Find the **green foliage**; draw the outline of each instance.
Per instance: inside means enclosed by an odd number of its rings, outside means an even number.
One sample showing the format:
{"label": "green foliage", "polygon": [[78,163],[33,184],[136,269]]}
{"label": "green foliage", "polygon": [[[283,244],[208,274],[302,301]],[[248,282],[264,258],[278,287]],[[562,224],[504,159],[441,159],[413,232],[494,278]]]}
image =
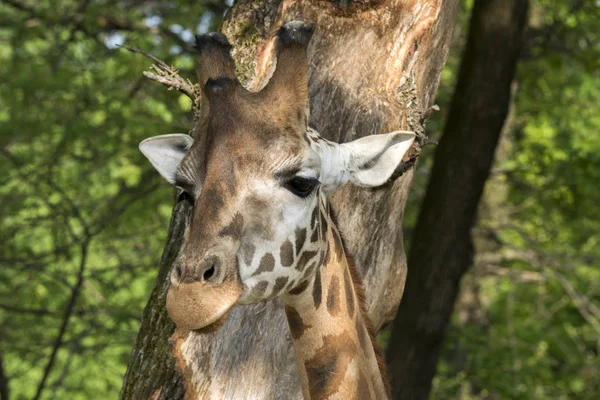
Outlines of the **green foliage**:
{"label": "green foliage", "polygon": [[[181,74],[192,77],[193,59],[185,50],[195,31],[211,29],[219,20],[225,5],[213,2],[136,2],[136,8],[119,1],[36,0],[0,4],[0,168],[2,219],[0,225],[0,360],[7,376],[12,398],[34,398],[54,348],[58,349],[40,398],[99,399],[116,398],[139,325],[141,311],[152,288],[170,214],[170,190],[136,148],[140,141],[149,136],[177,131],[184,132],[190,127],[190,102],[180,93],[168,90],[140,75],[152,63],[146,58],[115,47],[116,42],[138,47],[184,69]],[[64,320],[68,320],[63,336],[59,336]],[[176,23],[188,25],[192,30],[186,31]]]}

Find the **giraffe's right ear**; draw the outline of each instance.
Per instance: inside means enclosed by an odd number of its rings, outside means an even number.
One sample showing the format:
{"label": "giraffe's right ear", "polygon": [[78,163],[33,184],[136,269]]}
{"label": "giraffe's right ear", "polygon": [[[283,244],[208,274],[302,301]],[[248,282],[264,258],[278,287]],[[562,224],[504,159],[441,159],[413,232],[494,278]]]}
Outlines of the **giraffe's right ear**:
{"label": "giraffe's right ear", "polygon": [[171,184],[175,184],[175,174],[182,160],[194,141],[189,135],[177,133],[175,134],[169,134],[151,137],[144,140],[139,144],[139,149],[148,159],[157,171]]}

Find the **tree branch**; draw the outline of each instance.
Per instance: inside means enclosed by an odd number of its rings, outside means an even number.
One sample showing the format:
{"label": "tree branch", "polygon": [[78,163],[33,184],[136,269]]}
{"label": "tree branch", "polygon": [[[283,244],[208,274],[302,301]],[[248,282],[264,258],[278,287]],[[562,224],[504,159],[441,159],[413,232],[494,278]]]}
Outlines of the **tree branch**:
{"label": "tree branch", "polygon": [[63,338],[67,328],[69,321],[71,317],[84,280],[84,274],[87,258],[89,242],[88,240],[81,245],[81,259],[76,284],[73,286],[70,298],[65,311],[65,315],[58,334],[54,344],[53,349],[47,364],[44,370],[43,376],[38,386],[34,400],[39,400],[44,389],[50,372],[53,366],[58,351],[63,343]]}
{"label": "tree branch", "polygon": [[31,16],[36,16],[36,14],[35,9],[15,0],[1,0],[2,3],[10,6],[20,11],[28,13]]}
{"label": "tree branch", "polygon": [[150,59],[155,63],[151,67],[156,73],[145,71],[142,74],[151,80],[160,83],[170,89],[175,89],[186,95],[196,104],[200,96],[197,88],[192,84],[190,80],[182,78],[178,73],[177,68],[170,66],[163,61],[152,55],[144,51],[133,47],[119,46],[131,52],[141,54]]}
{"label": "tree branch", "polygon": [[39,316],[51,316],[55,314],[48,310],[44,309],[40,309],[21,307],[14,306],[6,304],[0,304],[0,309],[2,309],[11,312],[25,314],[29,314]]}

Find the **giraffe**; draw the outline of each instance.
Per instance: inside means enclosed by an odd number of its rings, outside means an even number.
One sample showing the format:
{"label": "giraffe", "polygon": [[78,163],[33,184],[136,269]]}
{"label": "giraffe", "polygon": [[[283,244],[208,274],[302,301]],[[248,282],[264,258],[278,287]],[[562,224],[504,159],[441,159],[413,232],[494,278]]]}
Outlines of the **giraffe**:
{"label": "giraffe", "polygon": [[[276,43],[277,65],[270,80],[260,92],[249,92],[237,80],[229,43],[223,35],[216,33],[197,36],[196,48],[200,54],[197,74],[202,93],[200,127],[195,140],[184,134],[168,134],[149,138],[140,143],[140,149],[161,175],[195,203],[185,231],[183,244],[172,269],[166,307],[179,331],[209,331],[220,327],[234,305],[256,303],[278,297],[285,308],[304,399],[381,399],[389,397],[378,347],[374,340],[364,308],[361,281],[356,278],[351,258],[346,251],[327,197],[346,183],[375,188],[388,181],[415,139],[414,132],[399,131],[365,137],[348,143],[338,144],[325,139],[309,126],[307,47],[313,32],[313,25],[292,20],[278,30]],[[194,387],[185,365],[177,365],[186,380],[186,398],[218,398],[218,394],[203,392]]]}

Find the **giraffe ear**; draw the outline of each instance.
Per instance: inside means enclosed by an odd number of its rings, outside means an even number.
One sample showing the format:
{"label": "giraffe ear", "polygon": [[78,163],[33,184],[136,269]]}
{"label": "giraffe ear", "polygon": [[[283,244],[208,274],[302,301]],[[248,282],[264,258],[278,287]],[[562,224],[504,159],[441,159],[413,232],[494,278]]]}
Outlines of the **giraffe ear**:
{"label": "giraffe ear", "polygon": [[144,140],[139,144],[139,149],[148,159],[157,171],[171,184],[175,184],[175,174],[182,160],[193,143],[193,139],[188,134],[175,133],[177,134],[169,134],[151,137]]}
{"label": "giraffe ear", "polygon": [[359,186],[370,187],[377,187],[387,182],[394,172],[413,143],[415,138],[415,133],[407,131],[397,131],[386,134],[374,135],[364,137],[348,143],[339,145],[348,152],[345,166],[349,177],[349,181]]}
{"label": "giraffe ear", "polygon": [[348,143],[338,144],[322,139],[315,130],[309,130],[309,136],[312,141],[312,147],[321,157],[322,164],[320,179],[324,190],[330,192],[335,191],[345,183],[350,182],[362,187],[374,187],[382,185],[388,181],[415,140],[415,133],[407,131],[397,131],[386,134],[373,135],[364,137]]}

